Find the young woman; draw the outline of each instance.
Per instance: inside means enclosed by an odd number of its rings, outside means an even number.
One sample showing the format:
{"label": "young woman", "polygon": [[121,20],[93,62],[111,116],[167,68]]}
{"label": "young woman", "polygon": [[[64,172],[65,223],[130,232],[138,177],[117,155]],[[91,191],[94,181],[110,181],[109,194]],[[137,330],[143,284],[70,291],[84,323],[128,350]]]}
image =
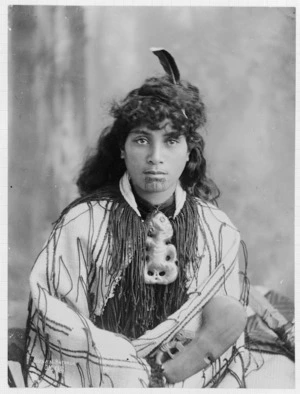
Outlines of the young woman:
{"label": "young woman", "polygon": [[[220,192],[215,184],[207,177],[203,138],[200,133],[206,121],[205,108],[197,88],[181,79],[173,58],[165,50],[157,50],[156,53],[168,75],[147,79],[142,86],[130,92],[125,99],[111,108],[114,123],[102,132],[95,152],[84,165],[77,183],[81,196],[63,211],[35,263],[30,276],[31,298],[27,328],[26,367],[27,385],[38,387],[54,386],[91,387],[152,387],[156,377],[159,385],[169,387],[216,387],[230,369],[239,384],[243,385],[244,364],[243,359],[243,309],[247,296],[240,288],[239,280],[238,253],[240,241],[239,231],[215,204]],[[220,313],[226,310],[226,300],[237,307],[237,315],[241,316],[242,328],[235,333],[234,343],[229,343],[216,358],[209,343],[204,355],[205,368],[200,368],[191,351],[185,352],[187,344],[201,337],[205,343],[209,342],[205,336],[214,324],[201,335],[201,327],[205,326],[203,316],[206,305],[215,299],[224,300],[219,314],[226,333],[235,322]],[[171,361],[179,357],[185,353],[184,364],[198,365],[197,369],[181,375]],[[223,338],[218,331],[211,343]]]}

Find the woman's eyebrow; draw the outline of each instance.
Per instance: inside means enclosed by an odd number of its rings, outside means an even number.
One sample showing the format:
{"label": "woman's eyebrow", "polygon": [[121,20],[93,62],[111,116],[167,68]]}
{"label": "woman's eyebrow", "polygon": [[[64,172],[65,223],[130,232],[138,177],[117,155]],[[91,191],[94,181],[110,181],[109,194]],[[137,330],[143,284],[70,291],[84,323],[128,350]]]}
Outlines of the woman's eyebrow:
{"label": "woman's eyebrow", "polygon": [[133,129],[128,133],[131,134],[138,134],[148,135],[152,134],[148,131],[144,129],[140,128],[135,128],[137,129]]}
{"label": "woman's eyebrow", "polygon": [[[153,130],[148,130],[141,128],[135,128],[130,131],[129,134],[136,134],[148,136],[152,135],[157,131]],[[172,131],[165,131],[163,132],[163,136],[166,137],[177,138],[181,136],[183,134],[179,131],[175,130],[170,130]]]}
{"label": "woman's eyebrow", "polygon": [[165,132],[164,135],[166,137],[178,138],[183,134],[179,131],[176,130],[174,131]]}

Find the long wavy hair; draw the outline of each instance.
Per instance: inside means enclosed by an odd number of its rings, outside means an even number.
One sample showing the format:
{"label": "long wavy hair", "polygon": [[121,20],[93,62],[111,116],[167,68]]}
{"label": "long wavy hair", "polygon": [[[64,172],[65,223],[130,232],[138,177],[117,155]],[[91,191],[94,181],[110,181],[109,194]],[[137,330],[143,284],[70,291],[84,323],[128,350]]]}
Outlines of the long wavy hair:
{"label": "long wavy hair", "polygon": [[113,103],[110,113],[114,119],[113,124],[103,130],[99,137],[95,151],[86,160],[82,168],[77,181],[79,192],[82,197],[95,192],[103,187],[117,183],[126,170],[124,161],[120,156],[120,151],[124,146],[129,133],[135,126],[144,125],[151,129],[155,129],[163,120],[168,119],[172,122],[173,127],[186,137],[187,144],[190,152],[189,159],[180,178],[181,185],[190,195],[195,196],[207,201],[215,202],[221,193],[215,183],[206,176],[206,161],[204,155],[204,141],[200,133],[206,122],[206,113],[204,104],[200,96],[198,88],[183,80],[176,84],[171,81],[169,75],[164,76],[146,79],[141,87],[133,90],[122,101]]}

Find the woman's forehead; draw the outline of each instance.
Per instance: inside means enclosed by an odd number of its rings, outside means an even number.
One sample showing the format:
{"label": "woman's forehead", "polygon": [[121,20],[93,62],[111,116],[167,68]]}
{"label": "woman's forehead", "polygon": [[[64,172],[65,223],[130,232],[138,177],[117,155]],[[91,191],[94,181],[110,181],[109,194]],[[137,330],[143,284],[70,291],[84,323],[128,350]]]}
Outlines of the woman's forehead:
{"label": "woman's forehead", "polygon": [[134,133],[142,131],[151,131],[149,132],[158,131],[163,131],[167,133],[172,133],[176,132],[179,133],[179,129],[178,131],[173,125],[171,120],[170,119],[166,119],[162,121],[154,124],[151,124],[147,122],[140,122],[139,125],[134,126],[130,131],[130,133]]}

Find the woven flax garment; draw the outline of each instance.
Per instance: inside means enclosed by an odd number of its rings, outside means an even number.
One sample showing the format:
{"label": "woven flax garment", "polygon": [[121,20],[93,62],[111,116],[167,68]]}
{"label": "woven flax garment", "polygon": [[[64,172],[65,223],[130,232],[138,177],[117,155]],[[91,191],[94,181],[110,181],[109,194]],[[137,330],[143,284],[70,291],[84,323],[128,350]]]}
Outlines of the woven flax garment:
{"label": "woven flax garment", "polygon": [[[98,328],[95,324],[96,318],[102,314],[109,298],[114,297],[115,289],[122,276],[123,269],[131,263],[132,256],[129,254],[123,266],[112,270],[112,245],[109,232],[107,231],[112,204],[108,201],[92,201],[79,204],[68,211],[54,227],[50,236],[34,265],[30,277],[31,299],[27,330],[26,362],[27,382],[28,387],[148,387],[150,376],[150,368],[145,358],[153,353],[159,347],[167,343],[183,329],[195,331],[201,322],[201,309],[210,298],[216,295],[227,295],[240,299],[240,293],[237,255],[240,241],[239,232],[224,213],[214,206],[197,199],[198,221],[197,262],[186,262],[186,290],[189,298],[181,307],[164,321],[134,340],[130,341],[122,335]],[[194,387],[212,387],[230,364],[239,377],[243,373],[241,357],[243,350],[243,335],[237,343],[204,371],[189,379],[189,386],[194,381]],[[120,189],[124,199],[135,215],[140,216],[130,185],[127,174],[120,180]],[[176,208],[174,216],[179,215],[187,199],[186,194],[178,184],[175,194]],[[184,387],[186,382],[174,386]]]}

